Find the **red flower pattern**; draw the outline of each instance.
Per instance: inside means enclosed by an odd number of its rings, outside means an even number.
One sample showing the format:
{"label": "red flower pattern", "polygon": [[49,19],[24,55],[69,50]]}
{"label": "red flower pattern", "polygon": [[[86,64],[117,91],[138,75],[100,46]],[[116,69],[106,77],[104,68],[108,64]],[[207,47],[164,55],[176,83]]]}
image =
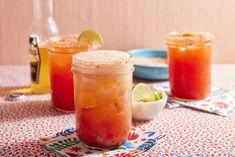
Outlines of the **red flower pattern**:
{"label": "red flower pattern", "polygon": [[113,157],[131,157],[131,154],[129,153],[121,153],[119,154],[115,154],[115,156]]}
{"label": "red flower pattern", "polygon": [[128,140],[134,140],[138,138],[139,136],[137,133],[133,132],[134,133],[130,133],[128,137]]}
{"label": "red flower pattern", "polygon": [[80,147],[76,146],[69,148],[71,151],[79,152],[80,151]]}

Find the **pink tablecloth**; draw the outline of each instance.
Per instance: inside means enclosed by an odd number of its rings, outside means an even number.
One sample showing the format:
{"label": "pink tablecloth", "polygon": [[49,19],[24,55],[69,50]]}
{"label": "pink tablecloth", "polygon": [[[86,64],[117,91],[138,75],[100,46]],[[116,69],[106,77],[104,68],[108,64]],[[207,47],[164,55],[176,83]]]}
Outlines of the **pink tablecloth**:
{"label": "pink tablecloth", "polygon": [[[50,105],[50,95],[36,95],[28,96],[21,102],[8,102],[4,100],[9,91],[14,88],[25,86],[29,83],[29,70],[27,66],[0,66],[0,156],[57,156],[39,145],[38,139],[43,136],[53,134],[64,129],[74,126],[74,114],[68,114],[57,111]],[[156,131],[166,135],[163,139],[158,142],[157,146],[153,149],[141,155],[146,156],[235,156],[235,113],[233,113],[227,117],[225,117],[198,111],[187,108],[179,108],[175,109],[165,109],[162,113],[159,118],[149,122],[134,122],[134,126]],[[213,67],[213,85],[220,86],[230,89],[235,89],[235,65],[218,65]]]}

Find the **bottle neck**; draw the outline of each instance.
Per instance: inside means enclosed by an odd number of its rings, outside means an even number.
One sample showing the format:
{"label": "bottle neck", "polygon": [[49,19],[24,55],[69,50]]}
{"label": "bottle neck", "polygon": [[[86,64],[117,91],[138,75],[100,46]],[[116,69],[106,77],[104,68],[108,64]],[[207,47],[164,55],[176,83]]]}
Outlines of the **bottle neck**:
{"label": "bottle neck", "polygon": [[49,20],[47,19],[52,18],[53,8],[53,4],[52,0],[34,0],[34,6],[33,11],[34,9],[33,16],[34,18],[33,19],[37,21]]}

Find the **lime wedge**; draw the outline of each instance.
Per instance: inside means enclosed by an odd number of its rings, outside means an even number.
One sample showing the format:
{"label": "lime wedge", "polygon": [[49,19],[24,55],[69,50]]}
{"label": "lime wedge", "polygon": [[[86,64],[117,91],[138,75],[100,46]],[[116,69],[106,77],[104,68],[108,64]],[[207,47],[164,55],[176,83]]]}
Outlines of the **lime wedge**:
{"label": "lime wedge", "polygon": [[86,30],[84,31],[83,31],[80,35],[78,39],[79,42],[91,45],[91,47],[95,48],[99,48],[104,46],[104,42],[103,38],[100,33],[97,32],[93,30]]}
{"label": "lime wedge", "polygon": [[189,37],[195,37],[200,36],[198,34],[194,33],[186,33],[182,34],[182,36]]}
{"label": "lime wedge", "polygon": [[144,98],[139,101],[141,102],[149,102],[156,101],[154,100],[151,98],[152,99]]}
{"label": "lime wedge", "polygon": [[142,83],[140,83],[136,85],[132,92],[132,100],[135,102],[141,101],[146,102],[155,101],[155,95],[154,90],[150,89],[152,88],[146,84]]}
{"label": "lime wedge", "polygon": [[159,100],[162,99],[162,92],[154,91],[155,96],[155,100]]}

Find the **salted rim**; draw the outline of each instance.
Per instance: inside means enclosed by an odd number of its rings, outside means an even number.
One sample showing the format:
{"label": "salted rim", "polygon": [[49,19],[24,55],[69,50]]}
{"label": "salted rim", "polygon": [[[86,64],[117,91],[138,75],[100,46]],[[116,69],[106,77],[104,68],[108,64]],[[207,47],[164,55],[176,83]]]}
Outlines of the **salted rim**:
{"label": "salted rim", "polygon": [[65,48],[67,49],[68,48],[76,48],[81,46],[79,42],[78,41],[79,34],[67,34],[65,35],[61,35],[50,37],[48,41],[48,45],[49,47],[58,48],[63,48],[61,49]]}
{"label": "salted rim", "polygon": [[[202,40],[206,41],[211,40],[213,36],[212,33],[204,32],[170,32],[167,34],[167,38],[177,40],[177,39],[180,40]],[[183,34],[195,34],[195,36],[186,36]]]}
{"label": "salted rim", "polygon": [[129,66],[133,67],[133,57],[129,54],[126,52],[114,50],[98,50],[94,51],[91,51],[83,53],[78,53],[74,55],[73,56],[73,60],[72,62],[73,68],[80,68],[78,67],[85,68],[94,68],[105,69],[115,67],[115,68]]}

